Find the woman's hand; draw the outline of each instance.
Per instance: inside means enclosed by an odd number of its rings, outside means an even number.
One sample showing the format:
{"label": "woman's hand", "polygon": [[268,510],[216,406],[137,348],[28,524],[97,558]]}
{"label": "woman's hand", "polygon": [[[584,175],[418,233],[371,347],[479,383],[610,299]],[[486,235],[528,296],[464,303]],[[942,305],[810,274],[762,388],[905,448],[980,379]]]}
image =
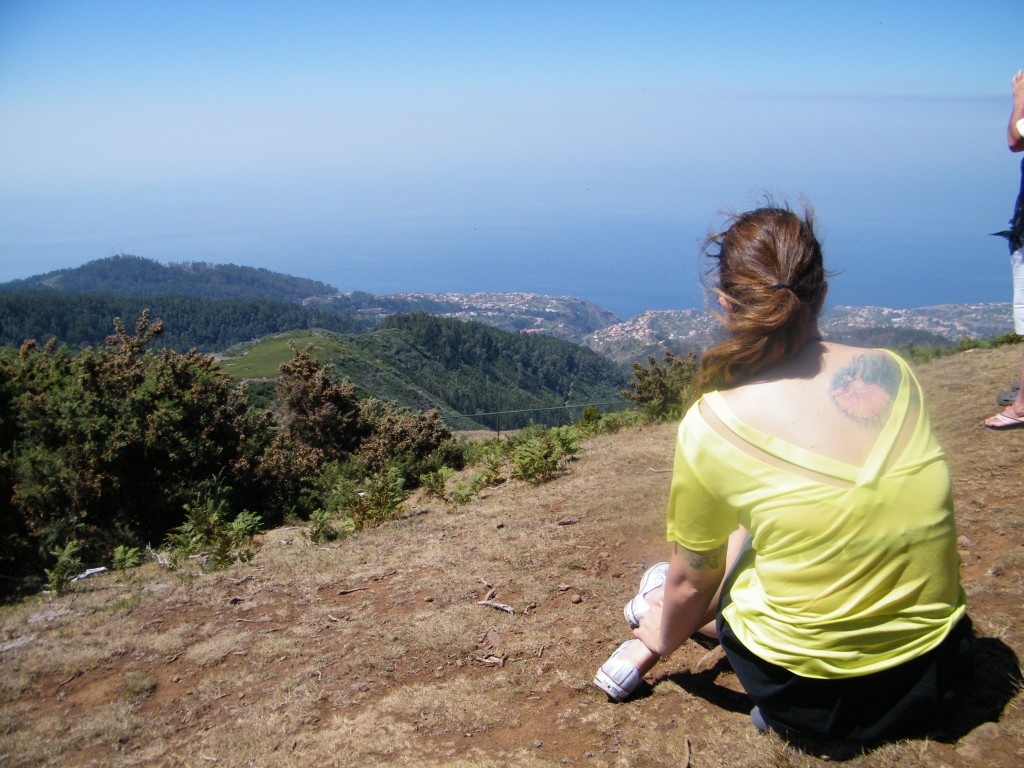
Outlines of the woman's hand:
{"label": "woman's hand", "polygon": [[675,648],[663,648],[661,642],[661,626],[663,615],[663,589],[658,589],[644,597],[650,606],[648,611],[644,616],[634,634],[651,652],[661,656],[667,656],[673,652]]}
{"label": "woman's hand", "polygon": [[724,543],[718,548],[704,552],[695,551],[676,545],[669,562],[669,568],[664,589],[653,592],[646,598],[651,607],[633,634],[653,653],[663,656],[670,655],[694,633],[707,622],[717,609],[715,598],[725,572],[727,547]]}

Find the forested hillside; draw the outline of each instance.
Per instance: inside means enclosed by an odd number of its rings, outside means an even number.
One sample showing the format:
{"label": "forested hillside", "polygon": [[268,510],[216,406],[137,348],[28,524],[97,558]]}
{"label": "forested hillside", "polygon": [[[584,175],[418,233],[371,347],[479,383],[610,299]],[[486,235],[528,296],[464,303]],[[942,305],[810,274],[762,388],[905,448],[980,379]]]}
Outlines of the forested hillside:
{"label": "forested hillside", "polygon": [[[286,340],[316,332],[321,346],[329,346],[325,359],[364,396],[373,396],[419,410],[437,407],[461,427],[489,426],[507,429],[534,423],[561,423],[578,417],[587,403],[622,403],[618,394],[628,379],[621,370],[592,350],[540,333],[517,333],[524,327],[532,331],[560,328],[565,335],[579,335],[578,329],[615,317],[588,302],[564,297],[556,299],[525,294],[478,294],[468,299],[414,295],[382,298],[356,292],[332,301],[299,302],[311,291],[335,291],[327,285],[260,270],[193,264],[162,266],[146,259],[120,256],[89,263],[82,267],[0,286],[0,344],[17,347],[30,338],[42,344],[52,339],[70,349],[103,348],[117,317],[130,326],[146,310],[164,329],[156,344],[166,349],[221,353],[242,345],[246,363],[269,353],[274,363],[240,375],[238,361],[226,360],[223,365],[237,377],[260,382],[250,388],[263,403],[272,400],[277,368],[291,356]],[[461,320],[418,314],[392,314],[401,307],[460,314]],[[490,325],[464,321],[479,314],[488,316]],[[502,411],[501,417],[473,417]],[[498,330],[497,325],[510,325],[513,332]]]}
{"label": "forested hillside", "polygon": [[216,265],[199,262],[186,262],[163,265],[156,261],[126,254],[92,261],[74,269],[60,270],[23,280],[12,281],[3,285],[6,290],[46,289],[62,293],[85,293],[140,297],[153,297],[167,295],[184,295],[203,298],[244,298],[296,303],[311,296],[337,293],[337,289],[322,282],[277,273],[266,269],[229,265]]}
{"label": "forested hillside", "polygon": [[398,347],[392,365],[403,370],[416,381],[432,379],[438,382],[436,394],[461,413],[473,413],[554,407],[572,404],[616,400],[627,379],[620,368],[590,349],[546,336],[505,332],[481,323],[458,321],[416,313],[389,317],[367,338],[383,341],[395,332],[405,335],[409,342]]}
{"label": "forested hillside", "polygon": [[417,312],[485,323],[505,331],[539,333],[578,343],[592,331],[620,321],[618,317],[591,302],[571,296],[552,297],[526,293],[425,294],[407,293],[377,296],[361,291],[342,293],[325,283],[250,267],[197,263],[164,264],[127,254],[93,261],[79,267],[0,284],[0,344],[17,345],[29,337],[45,341],[53,336],[72,347],[101,344],[111,330],[110,318],[118,315],[130,322],[146,306],[166,322],[167,331],[162,342],[177,348],[219,352],[232,345],[274,333],[318,327],[336,331],[352,332],[370,328],[392,314]]}
{"label": "forested hillside", "polygon": [[153,317],[164,321],[165,331],[159,344],[182,351],[192,348],[206,352],[216,352],[239,343],[275,333],[317,327],[339,332],[357,332],[365,325],[351,315],[305,307],[299,304],[261,299],[217,299],[178,295],[139,297],[54,292],[42,290],[0,290],[0,344],[17,347],[28,338],[44,343],[52,338],[72,348],[99,347],[113,331],[112,319],[119,316],[130,326],[147,306]]}
{"label": "forested hillside", "polygon": [[[454,426],[464,428],[476,425],[507,429],[533,423],[553,424],[578,419],[584,406],[595,403],[624,403],[619,393],[629,379],[619,367],[588,348],[545,336],[505,332],[487,325],[415,313],[391,316],[371,331],[358,334],[290,334],[229,350],[220,366],[240,380],[265,379],[291,354],[287,344],[313,347],[311,354],[334,367],[339,376],[352,382],[360,392],[418,409],[437,406]],[[502,412],[502,416],[476,416],[476,414]],[[474,417],[470,419],[455,418],[460,414]]]}
{"label": "forested hillside", "polygon": [[123,254],[93,261],[75,269],[63,270],[0,285],[0,344],[19,347],[27,338],[44,342],[52,338],[72,348],[100,347],[113,330],[112,319],[119,316],[130,326],[146,307],[153,317],[163,320],[165,329],[160,344],[183,351],[191,348],[214,353],[236,344],[279,332],[317,327],[340,332],[355,332],[370,325],[348,312],[303,306],[304,298],[338,291],[325,283],[256,268],[195,262],[164,265],[148,259]]}

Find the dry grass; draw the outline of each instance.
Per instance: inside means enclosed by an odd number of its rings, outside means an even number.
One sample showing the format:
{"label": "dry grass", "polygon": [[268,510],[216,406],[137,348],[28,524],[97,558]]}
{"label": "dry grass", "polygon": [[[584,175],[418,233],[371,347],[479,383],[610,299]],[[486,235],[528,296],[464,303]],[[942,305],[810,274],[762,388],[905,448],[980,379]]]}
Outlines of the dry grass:
{"label": "dry grass", "polygon": [[[511,481],[458,508],[420,497],[409,501],[407,517],[338,543],[314,548],[294,526],[265,533],[254,562],[199,578],[181,578],[150,563],[130,575],[107,575],[75,585],[65,597],[34,599],[0,609],[0,762],[6,766],[350,765],[485,766],[573,764],[620,766],[680,766],[688,752],[693,766],[821,767],[839,758],[851,766],[1016,766],[1024,762],[1024,695],[1012,673],[1024,644],[1024,525],[1022,521],[1024,430],[997,434],[976,426],[995,409],[992,397],[1015,376],[1019,349],[969,352],[922,367],[919,372],[954,473],[965,580],[981,645],[978,687],[951,723],[938,724],[931,738],[890,743],[864,754],[827,745],[794,745],[752,730],[748,701],[725,663],[699,674],[690,671],[704,650],[688,646],[658,668],[636,701],[614,706],[589,684],[593,672],[627,632],[620,612],[643,569],[664,556],[663,526],[674,426],[644,428],[592,440],[569,473],[541,487]],[[491,591],[514,615],[478,603]]]}

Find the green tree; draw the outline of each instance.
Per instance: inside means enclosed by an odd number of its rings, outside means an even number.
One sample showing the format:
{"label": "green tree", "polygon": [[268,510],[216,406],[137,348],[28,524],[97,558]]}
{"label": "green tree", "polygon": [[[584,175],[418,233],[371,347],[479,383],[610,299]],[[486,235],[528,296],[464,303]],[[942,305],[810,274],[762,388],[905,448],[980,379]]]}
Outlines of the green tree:
{"label": "green tree", "polygon": [[622,391],[622,396],[635,403],[648,418],[654,421],[662,422],[680,418],[692,402],[692,381],[698,369],[696,353],[692,351],[685,358],[674,355],[670,352],[665,352],[664,365],[658,364],[653,356],[648,356],[648,363],[646,367],[637,362],[633,364],[634,379],[629,390]]}
{"label": "green tree", "polygon": [[335,380],[331,367],[310,356],[311,344],[300,350],[290,343],[293,358],[279,368],[277,391],[281,404],[279,420],[281,426],[292,442],[306,447],[322,454],[324,460],[347,459],[358,446],[362,436],[359,421],[359,406],[354,386],[349,382]]}
{"label": "green tree", "polygon": [[149,352],[145,348],[162,333],[162,322],[151,322],[148,311],[141,313],[133,336],[127,333],[120,319],[103,349],[88,348],[74,357],[51,341],[42,348],[31,342],[24,344],[7,380],[11,406],[9,446],[0,465],[5,482],[3,504],[12,522],[5,523],[0,560],[14,561],[18,570],[37,568],[51,559],[48,554],[68,541],[80,541],[83,560],[107,563],[118,545],[140,547],[163,538],[167,531],[182,522],[186,504],[194,504],[202,489],[215,477],[224,489],[230,515],[247,508],[272,517],[281,513],[267,508],[268,489],[278,489],[283,479],[276,473],[289,468],[274,458],[278,450],[271,416],[251,408],[246,398],[214,364],[212,358],[197,353]]}
{"label": "green tree", "polygon": [[409,410],[375,398],[367,398],[360,402],[359,418],[364,436],[355,459],[369,474],[381,474],[393,469],[405,479],[406,487],[410,488],[419,483],[420,476],[447,466],[458,469],[463,466],[462,455],[451,432],[443,423],[441,414],[436,410],[415,413]]}

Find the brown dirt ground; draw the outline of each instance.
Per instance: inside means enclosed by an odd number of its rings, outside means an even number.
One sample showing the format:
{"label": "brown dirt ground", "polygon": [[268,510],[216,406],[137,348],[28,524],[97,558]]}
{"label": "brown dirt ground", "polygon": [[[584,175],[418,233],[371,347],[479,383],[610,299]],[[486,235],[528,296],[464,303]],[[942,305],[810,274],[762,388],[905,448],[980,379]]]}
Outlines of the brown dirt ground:
{"label": "brown dirt ground", "polygon": [[[774,735],[758,735],[748,721],[749,702],[725,661],[700,661],[705,651],[692,643],[655,669],[638,699],[614,705],[589,684],[593,672],[628,632],[620,612],[645,567],[664,557],[663,526],[674,426],[649,427],[594,439],[565,475],[543,486],[507,482],[461,508],[413,498],[406,517],[331,545],[312,546],[298,527],[267,532],[253,561],[205,577],[169,572],[154,564],[77,583],[64,597],[40,597],[0,609],[0,764],[8,766],[86,766],[527,765],[694,766],[822,766],[839,758],[852,766],[1018,766],[1024,764],[1024,711],[1019,661],[1024,645],[1024,522],[1022,518],[1024,430],[996,433],[978,426],[995,409],[993,395],[1016,377],[1020,348],[967,352],[918,367],[937,429],[953,469],[966,590],[979,637],[977,684],[951,720],[937,723],[928,738],[896,742],[864,752],[839,745],[788,744]],[[478,603],[492,592],[515,613]]]}

